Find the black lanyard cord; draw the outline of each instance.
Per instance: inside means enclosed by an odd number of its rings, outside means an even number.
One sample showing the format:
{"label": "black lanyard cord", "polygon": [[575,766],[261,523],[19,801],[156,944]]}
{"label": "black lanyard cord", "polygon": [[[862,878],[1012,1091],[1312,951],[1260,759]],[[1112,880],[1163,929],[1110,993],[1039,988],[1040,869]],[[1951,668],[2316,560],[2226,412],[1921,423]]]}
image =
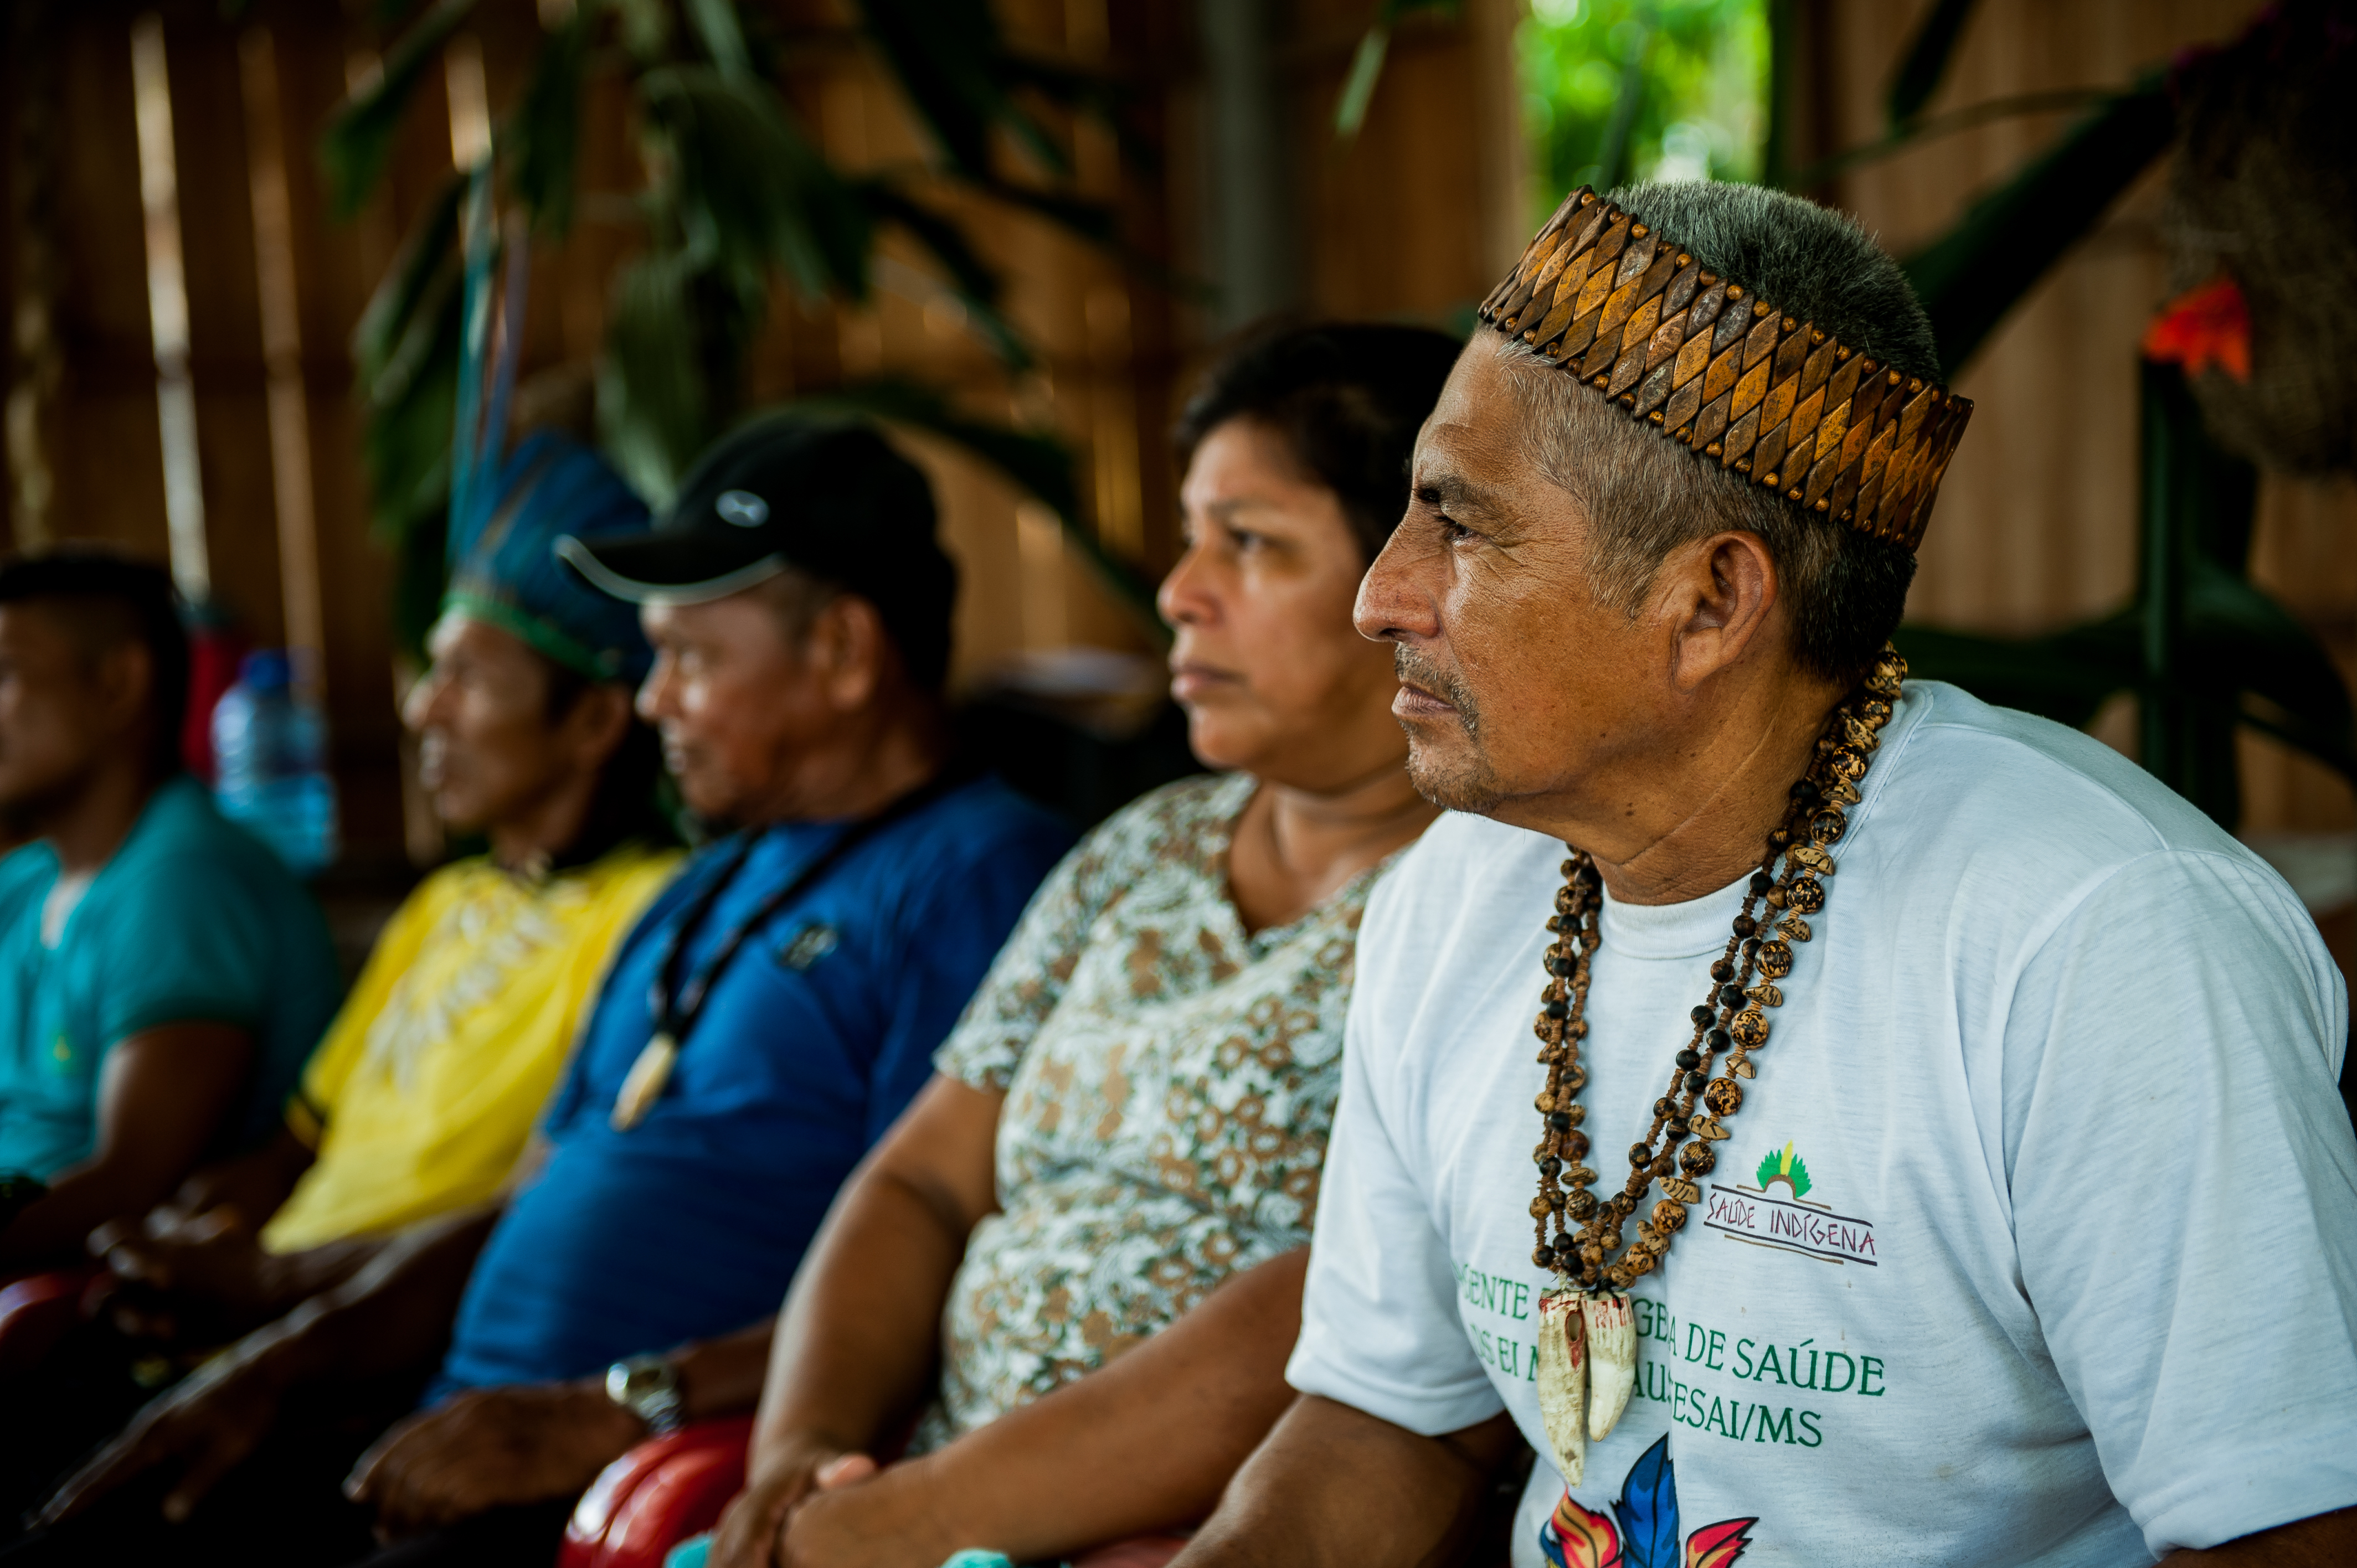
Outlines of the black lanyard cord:
{"label": "black lanyard cord", "polygon": [[726,932],[712,957],[682,984],[680,973],[689,941],[737,876],[762,834],[748,832],[675,926],[650,988],[650,1010],[655,1034],[681,1045],[699,1015],[711,988],[754,931],[812,888],[852,852],[887,828],[930,805],[966,780],[957,770],[945,768],[929,782],[899,797],[878,813],[849,823],[829,845]]}

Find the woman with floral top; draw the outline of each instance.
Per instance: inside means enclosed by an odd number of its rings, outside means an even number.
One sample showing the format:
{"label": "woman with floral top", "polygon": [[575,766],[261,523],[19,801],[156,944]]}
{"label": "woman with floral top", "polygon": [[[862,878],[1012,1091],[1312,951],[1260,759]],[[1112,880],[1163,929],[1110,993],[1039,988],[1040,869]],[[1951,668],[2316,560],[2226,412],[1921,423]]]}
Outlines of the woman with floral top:
{"label": "woman with floral top", "polygon": [[[1178,426],[1185,552],[1157,599],[1177,637],[1169,662],[1196,755],[1217,772],[1156,790],[1094,830],[1047,881],[936,1061],[937,1076],[845,1189],[787,1298],[752,1450],[751,1480],[713,1545],[713,1568],[934,1568],[958,1548],[983,1546],[1032,1560],[1187,1525],[1210,1511],[1227,1478],[1291,1400],[1281,1372],[1297,1331],[1301,1273],[1335,1097],[1357,928],[1371,884],[1436,815],[1407,782],[1390,655],[1351,628],[1356,585],[1406,504],[1406,456],[1458,350],[1445,335],[1399,327],[1324,326],[1260,338],[1215,369]],[[910,1460],[877,1470],[913,1423]]]}

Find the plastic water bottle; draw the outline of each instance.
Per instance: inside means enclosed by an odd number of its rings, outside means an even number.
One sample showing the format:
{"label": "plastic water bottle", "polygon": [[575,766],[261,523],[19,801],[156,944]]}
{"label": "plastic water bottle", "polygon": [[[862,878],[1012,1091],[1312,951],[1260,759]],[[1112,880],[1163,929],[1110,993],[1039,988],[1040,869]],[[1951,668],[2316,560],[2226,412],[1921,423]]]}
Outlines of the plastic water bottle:
{"label": "plastic water bottle", "polygon": [[339,851],[336,789],[325,764],[325,722],[315,699],[296,690],[289,654],[284,650],[264,650],[245,656],[237,681],[221,698],[210,720],[216,767],[216,800],[224,814],[266,842],[298,875],[308,877],[334,863]]}

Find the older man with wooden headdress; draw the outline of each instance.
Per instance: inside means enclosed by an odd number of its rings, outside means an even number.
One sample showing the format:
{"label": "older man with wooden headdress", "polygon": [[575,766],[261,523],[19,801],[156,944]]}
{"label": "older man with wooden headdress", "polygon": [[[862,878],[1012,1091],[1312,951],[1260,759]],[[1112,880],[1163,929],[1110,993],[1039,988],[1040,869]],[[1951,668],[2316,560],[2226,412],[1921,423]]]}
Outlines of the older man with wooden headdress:
{"label": "older man with wooden headdress", "polygon": [[1768,190],[1702,184],[1571,195],[1492,296],[1417,447],[1409,513],[1361,586],[1359,628],[1395,645],[1414,777],[1454,813],[1431,829],[1370,902],[1292,1382],[1303,1392],[1183,1563],[1426,1563],[1445,1555],[1521,1430],[1539,1455],[1512,1530],[1512,1562],[1566,1566],[2357,1562],[2357,1147],[2333,1083],[2347,1031],[2346,989],[2297,898],[2266,866],[2184,801],[2093,739],[1907,674],[1888,642],[1969,403],[1941,388],[1928,322],[1893,263],[1846,219]]}

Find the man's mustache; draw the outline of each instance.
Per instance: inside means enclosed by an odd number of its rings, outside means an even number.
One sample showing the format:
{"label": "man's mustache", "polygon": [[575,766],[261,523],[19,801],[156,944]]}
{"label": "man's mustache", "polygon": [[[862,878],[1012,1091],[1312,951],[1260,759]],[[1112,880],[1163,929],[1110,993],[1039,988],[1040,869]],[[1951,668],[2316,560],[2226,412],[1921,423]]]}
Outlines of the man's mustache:
{"label": "man's mustache", "polygon": [[1470,690],[1455,671],[1446,669],[1425,655],[1404,645],[1394,645],[1394,674],[1401,682],[1444,698],[1457,712],[1469,731],[1478,719],[1478,708]]}

